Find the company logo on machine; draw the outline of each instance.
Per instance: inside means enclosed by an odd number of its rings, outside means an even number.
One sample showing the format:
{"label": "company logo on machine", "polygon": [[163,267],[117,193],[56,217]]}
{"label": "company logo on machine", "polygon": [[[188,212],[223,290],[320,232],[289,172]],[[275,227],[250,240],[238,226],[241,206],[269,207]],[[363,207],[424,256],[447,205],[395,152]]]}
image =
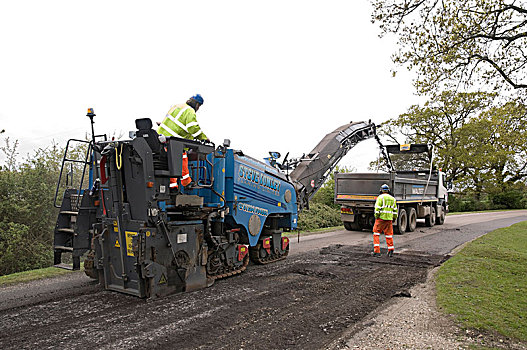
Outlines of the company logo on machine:
{"label": "company logo on machine", "polygon": [[263,208],[257,207],[249,204],[243,203],[239,203],[238,205],[238,209],[245,212],[250,213],[256,214],[261,216],[265,216],[265,218],[268,214],[268,210]]}
{"label": "company logo on machine", "polygon": [[255,185],[259,188],[278,195],[280,191],[281,182],[254,169],[241,165],[240,164],[239,171],[239,177],[242,183],[250,184],[251,185]]}
{"label": "company logo on machine", "polygon": [[424,185],[413,185],[412,188],[412,195],[423,195],[424,193]]}

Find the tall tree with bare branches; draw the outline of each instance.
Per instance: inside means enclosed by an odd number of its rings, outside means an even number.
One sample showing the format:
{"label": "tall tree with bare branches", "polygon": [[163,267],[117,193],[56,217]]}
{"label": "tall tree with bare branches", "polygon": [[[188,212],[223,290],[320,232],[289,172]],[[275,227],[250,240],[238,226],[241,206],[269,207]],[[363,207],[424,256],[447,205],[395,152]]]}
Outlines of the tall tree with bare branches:
{"label": "tall tree with bare branches", "polygon": [[394,62],[417,72],[416,87],[420,93],[427,93],[460,87],[465,88],[476,85],[479,89],[494,90],[506,89],[513,90],[523,96],[527,96],[527,1],[523,0],[372,0],[373,8],[372,21],[379,24],[383,35],[393,33],[397,36],[399,48],[393,56]]}

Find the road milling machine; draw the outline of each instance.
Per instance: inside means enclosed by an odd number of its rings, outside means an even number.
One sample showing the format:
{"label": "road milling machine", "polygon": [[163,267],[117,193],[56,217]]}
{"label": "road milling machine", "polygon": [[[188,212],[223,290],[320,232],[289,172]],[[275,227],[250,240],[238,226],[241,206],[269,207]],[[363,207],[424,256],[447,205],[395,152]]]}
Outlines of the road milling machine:
{"label": "road milling machine", "polygon": [[[93,110],[89,109],[88,116],[92,123],[92,141],[86,141],[87,154],[84,160],[75,160],[68,153],[74,143],[83,140],[70,140],[66,147],[55,198],[55,205],[60,209],[54,234],[54,254],[56,266],[63,267],[62,254],[71,252],[74,269],[79,269],[81,256],[86,255],[84,268],[87,275],[98,280],[107,289],[146,298],[163,296],[171,293],[195,290],[209,286],[217,279],[235,275],[245,270],[250,260],[257,264],[267,264],[286,258],[289,251],[289,239],[282,233],[296,229],[299,211],[308,206],[309,200],[323,184],[340,159],[356,144],[375,135],[375,125],[370,122],[352,122],[342,126],[323,138],[311,153],[289,161],[287,154],[280,163],[280,153],[274,152],[262,162],[231,148],[229,139],[219,146],[170,136],[164,144],[160,142],[150,119],[136,119],[137,130],[126,140],[111,141],[93,133]],[[59,185],[69,162],[82,162],[84,166],[80,186],[65,188],[62,201],[58,204]],[[186,151],[192,183],[184,188],[181,184],[183,151]],[[170,189],[170,178],[178,179],[178,189]],[[85,171],[89,180],[84,182]]]}

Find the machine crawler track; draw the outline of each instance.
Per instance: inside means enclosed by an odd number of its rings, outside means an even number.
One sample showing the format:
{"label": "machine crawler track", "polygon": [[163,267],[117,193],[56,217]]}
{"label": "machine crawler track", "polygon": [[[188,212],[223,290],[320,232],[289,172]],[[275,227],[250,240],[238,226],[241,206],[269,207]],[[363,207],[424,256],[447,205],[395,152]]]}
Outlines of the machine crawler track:
{"label": "machine crawler track", "polygon": [[246,268],[248,265],[249,261],[249,257],[247,254],[244,259],[243,264],[242,266],[236,269],[234,269],[230,271],[223,271],[220,273],[215,274],[211,274],[207,271],[207,277],[215,280],[224,278],[232,276],[238,274],[242,273]]}
{"label": "machine crawler track", "polygon": [[84,271],[87,276],[93,279],[98,279],[98,275],[97,271],[94,267],[94,263],[95,253],[92,249],[87,255],[85,260],[84,263]]}
{"label": "machine crawler track", "polygon": [[261,249],[261,244],[249,248],[249,253],[251,261],[257,264],[267,264],[286,259],[289,252],[289,245],[283,253],[279,253],[271,251],[271,254],[266,254],[266,256],[261,256],[262,250],[266,252],[262,247]]}

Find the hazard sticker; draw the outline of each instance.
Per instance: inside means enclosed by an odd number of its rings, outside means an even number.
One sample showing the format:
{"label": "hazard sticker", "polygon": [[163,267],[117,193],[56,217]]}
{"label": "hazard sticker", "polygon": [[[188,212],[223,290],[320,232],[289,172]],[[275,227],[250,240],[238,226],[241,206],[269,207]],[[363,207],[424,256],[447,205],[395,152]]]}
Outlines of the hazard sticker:
{"label": "hazard sticker", "polygon": [[162,274],[158,284],[160,285],[162,284],[166,284],[167,282],[167,280],[164,274]]}
{"label": "hazard sticker", "polygon": [[116,248],[120,248],[120,246],[118,238],[116,238],[115,245]]}
{"label": "hazard sticker", "polygon": [[127,255],[134,257],[132,244],[132,239],[136,234],[137,236],[137,232],[125,231],[126,239]]}

